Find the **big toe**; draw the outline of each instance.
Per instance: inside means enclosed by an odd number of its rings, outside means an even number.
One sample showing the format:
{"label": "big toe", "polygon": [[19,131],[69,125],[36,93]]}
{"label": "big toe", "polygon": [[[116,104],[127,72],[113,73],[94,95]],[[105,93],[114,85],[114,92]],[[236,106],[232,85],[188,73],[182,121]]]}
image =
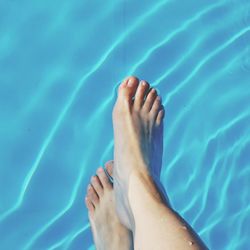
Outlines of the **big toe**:
{"label": "big toe", "polygon": [[134,76],[130,76],[124,79],[124,80],[119,87],[118,95],[118,99],[126,99],[128,101],[132,101],[133,97],[134,97],[139,84],[139,79]]}

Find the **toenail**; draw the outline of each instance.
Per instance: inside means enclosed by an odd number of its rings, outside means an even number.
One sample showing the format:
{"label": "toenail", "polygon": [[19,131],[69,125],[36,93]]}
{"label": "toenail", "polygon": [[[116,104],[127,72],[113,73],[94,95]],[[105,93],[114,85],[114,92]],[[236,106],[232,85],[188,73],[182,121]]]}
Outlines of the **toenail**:
{"label": "toenail", "polygon": [[119,88],[123,88],[127,86],[127,80],[124,79],[121,83],[119,87]]}
{"label": "toenail", "polygon": [[144,86],[146,85],[146,82],[143,80],[142,79],[140,83]]}
{"label": "toenail", "polygon": [[156,90],[153,88],[151,91],[151,93],[156,93]]}
{"label": "toenail", "polygon": [[130,78],[128,82],[128,87],[132,87],[134,82],[132,78]]}
{"label": "toenail", "polygon": [[88,185],[88,188],[86,189],[90,190],[91,189],[91,185]]}

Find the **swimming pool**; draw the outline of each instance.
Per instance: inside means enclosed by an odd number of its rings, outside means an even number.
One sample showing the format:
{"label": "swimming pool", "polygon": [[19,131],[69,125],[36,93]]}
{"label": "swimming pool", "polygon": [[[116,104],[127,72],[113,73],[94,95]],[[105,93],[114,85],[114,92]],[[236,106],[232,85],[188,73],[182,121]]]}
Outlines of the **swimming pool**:
{"label": "swimming pool", "polygon": [[90,177],[100,165],[112,158],[113,139],[111,117],[112,106],[115,100],[116,87],[125,76],[133,74],[148,81],[158,88],[163,98],[166,108],[164,166],[161,179],[175,208],[198,232],[211,249],[249,249],[250,221],[250,193],[249,189],[250,171],[250,6],[249,0],[211,1],[77,1],[25,1],[6,1],[0,3],[0,111],[1,118],[0,143],[0,250],[91,249],[93,245],[84,202],[85,191]]}

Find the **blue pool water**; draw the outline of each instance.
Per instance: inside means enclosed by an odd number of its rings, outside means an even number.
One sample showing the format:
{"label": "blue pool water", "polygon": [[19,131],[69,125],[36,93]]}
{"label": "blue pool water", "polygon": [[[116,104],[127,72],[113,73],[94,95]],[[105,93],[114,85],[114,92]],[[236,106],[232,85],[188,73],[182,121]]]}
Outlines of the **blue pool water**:
{"label": "blue pool water", "polygon": [[164,164],[161,178],[174,207],[197,231],[210,249],[232,249],[249,250],[250,224],[250,47],[250,0],[156,1],[57,1],[25,1],[0,1],[0,222],[0,250],[67,250],[92,249],[93,245],[84,202],[85,191],[90,177],[100,165],[112,158],[113,142],[111,115],[117,85],[127,75],[134,74],[156,86],[162,95],[166,109]]}

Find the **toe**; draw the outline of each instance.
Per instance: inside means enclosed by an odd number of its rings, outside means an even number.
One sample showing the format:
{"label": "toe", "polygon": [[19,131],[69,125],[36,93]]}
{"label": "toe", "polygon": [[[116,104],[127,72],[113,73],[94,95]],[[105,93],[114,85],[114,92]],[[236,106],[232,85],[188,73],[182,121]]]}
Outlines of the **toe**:
{"label": "toe", "polygon": [[110,176],[113,177],[113,171],[114,161],[109,161],[105,164],[105,168]]}
{"label": "toe", "polygon": [[134,104],[135,109],[137,110],[141,109],[142,106],[144,102],[145,97],[149,89],[149,85],[146,81],[142,80],[139,85],[136,91],[135,97]]}
{"label": "toe", "polygon": [[108,190],[112,189],[112,186],[103,168],[101,167],[97,170],[97,174],[99,178],[104,189],[104,190],[106,189],[110,189]]}
{"label": "toe", "polygon": [[154,102],[150,111],[151,116],[153,119],[155,121],[159,111],[161,107],[161,100],[160,96],[157,96],[154,101]]}
{"label": "toe", "polygon": [[97,206],[99,202],[99,198],[95,190],[92,186],[93,185],[88,185],[88,190],[87,192],[88,198],[93,204],[95,208]]}
{"label": "toe", "polygon": [[130,76],[125,79],[124,80],[121,84],[119,88],[118,98],[120,99],[124,99],[125,98],[127,100],[132,101],[132,99],[134,96],[136,92],[136,90],[139,84],[139,79],[133,76]]}
{"label": "toe", "polygon": [[88,197],[85,197],[85,202],[86,206],[89,211],[90,214],[92,215],[94,212],[94,206]]}
{"label": "toe", "polygon": [[103,194],[103,188],[100,180],[98,176],[92,176],[91,180],[91,184],[93,188],[94,188],[96,192],[100,199],[101,194],[102,196]]}
{"label": "toe", "polygon": [[157,92],[153,87],[148,94],[144,103],[143,108],[144,110],[148,112],[150,111],[155,100],[157,96]]}
{"label": "toe", "polygon": [[162,124],[165,113],[165,112],[163,105],[157,115],[156,121],[156,125],[159,126]]}

